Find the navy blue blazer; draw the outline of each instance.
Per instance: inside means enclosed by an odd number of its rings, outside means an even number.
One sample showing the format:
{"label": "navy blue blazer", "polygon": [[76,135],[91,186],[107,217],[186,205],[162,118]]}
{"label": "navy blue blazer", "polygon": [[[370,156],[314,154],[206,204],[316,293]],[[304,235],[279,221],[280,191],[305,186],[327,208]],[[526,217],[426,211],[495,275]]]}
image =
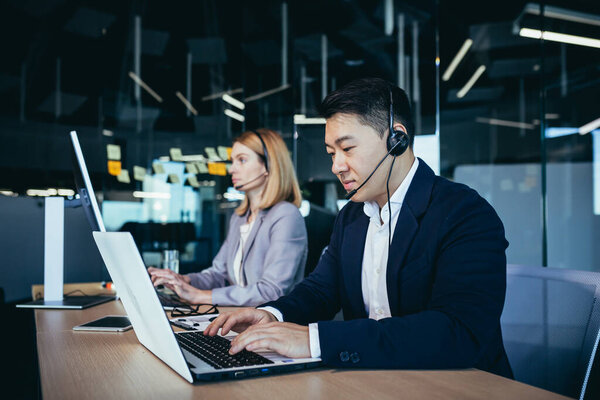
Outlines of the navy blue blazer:
{"label": "navy blue blazer", "polygon": [[[419,166],[404,200],[394,232],[387,268],[387,290],[392,317],[377,321],[368,318],[362,295],[361,276],[364,247],[369,220],[363,211],[363,203],[349,203],[339,212],[330,243],[314,271],[288,295],[264,305],[274,307],[281,311],[285,321],[303,324],[318,322],[321,356],[325,364],[335,367],[427,369],[462,368],[473,367],[511,378],[512,373],[503,345],[500,324],[506,289],[506,240],[502,223],[493,208],[475,191],[464,185],[452,182],[437,175],[420,159]],[[345,321],[330,321],[341,308]]]}

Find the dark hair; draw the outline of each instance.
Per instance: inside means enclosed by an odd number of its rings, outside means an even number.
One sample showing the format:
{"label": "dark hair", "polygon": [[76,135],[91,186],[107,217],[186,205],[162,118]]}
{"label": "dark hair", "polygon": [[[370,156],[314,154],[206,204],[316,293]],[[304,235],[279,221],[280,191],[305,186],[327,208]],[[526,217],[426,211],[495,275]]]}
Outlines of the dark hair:
{"label": "dark hair", "polygon": [[394,116],[394,121],[402,123],[406,127],[412,148],[414,140],[414,129],[410,103],[405,91],[389,82],[379,78],[364,78],[355,80],[328,94],[319,107],[319,113],[327,119],[338,113],[356,115],[362,123],[371,127],[377,131],[382,138],[389,129],[389,116],[390,90],[392,91]]}

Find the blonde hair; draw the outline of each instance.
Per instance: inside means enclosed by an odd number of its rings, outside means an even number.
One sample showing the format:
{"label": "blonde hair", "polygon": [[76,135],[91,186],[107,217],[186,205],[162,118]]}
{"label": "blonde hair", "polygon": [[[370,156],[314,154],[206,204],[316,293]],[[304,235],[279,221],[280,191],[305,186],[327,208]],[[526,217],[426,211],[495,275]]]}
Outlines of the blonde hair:
{"label": "blonde hair", "polygon": [[[287,147],[280,135],[274,131],[262,128],[256,130],[260,135],[267,150],[269,167],[267,183],[262,192],[261,204],[259,204],[259,209],[267,209],[282,201],[287,201],[299,207],[302,201],[300,189]],[[265,155],[261,141],[257,134],[251,130],[243,133],[232,142],[245,145],[264,159]],[[250,204],[246,195],[236,210],[237,215],[244,215],[248,211]]]}

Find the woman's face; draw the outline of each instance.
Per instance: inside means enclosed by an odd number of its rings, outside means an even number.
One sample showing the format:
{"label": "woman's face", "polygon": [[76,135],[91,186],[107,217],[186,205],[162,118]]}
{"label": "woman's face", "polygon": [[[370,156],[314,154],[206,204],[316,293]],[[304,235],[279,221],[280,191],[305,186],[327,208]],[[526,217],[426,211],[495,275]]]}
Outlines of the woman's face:
{"label": "woman's face", "polygon": [[233,146],[231,155],[232,163],[230,170],[232,177],[233,186],[238,190],[249,192],[255,190],[262,190],[266,182],[268,173],[264,164],[260,156],[248,147],[236,141]]}

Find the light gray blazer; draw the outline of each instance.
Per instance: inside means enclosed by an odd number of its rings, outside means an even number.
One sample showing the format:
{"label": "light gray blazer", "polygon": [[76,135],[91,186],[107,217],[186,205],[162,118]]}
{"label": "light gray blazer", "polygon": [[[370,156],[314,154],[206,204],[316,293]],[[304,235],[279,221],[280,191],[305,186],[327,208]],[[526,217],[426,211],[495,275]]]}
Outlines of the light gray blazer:
{"label": "light gray blazer", "polygon": [[230,220],[228,235],[213,262],[211,267],[198,273],[188,274],[194,287],[201,289],[212,289],[212,299],[214,304],[226,306],[255,306],[274,300],[289,293],[295,284],[303,279],[307,253],[307,235],[304,220],[296,206],[283,200],[267,210],[261,210],[255,220],[243,251],[241,272],[246,283],[245,288],[234,284],[233,262],[240,242],[240,226],[246,222],[248,215],[240,216],[234,213]]}

